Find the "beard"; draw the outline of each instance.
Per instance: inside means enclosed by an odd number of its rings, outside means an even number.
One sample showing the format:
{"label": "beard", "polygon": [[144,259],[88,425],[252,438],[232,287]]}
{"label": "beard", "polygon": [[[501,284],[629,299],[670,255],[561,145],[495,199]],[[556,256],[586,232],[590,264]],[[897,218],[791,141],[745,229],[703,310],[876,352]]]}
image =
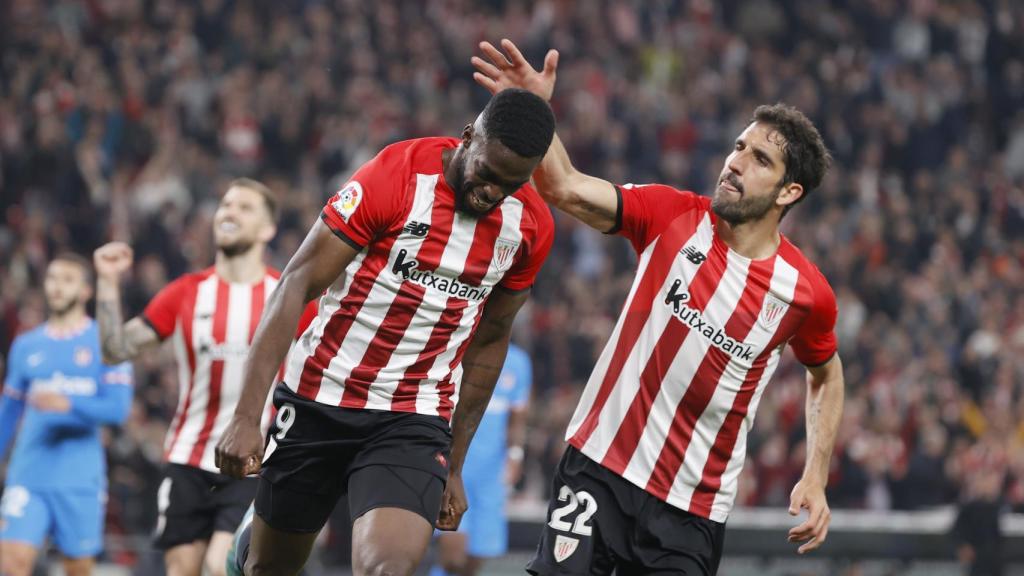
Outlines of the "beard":
{"label": "beard", "polygon": [[781,185],[775,188],[773,192],[765,196],[747,197],[744,193],[744,189],[742,184],[735,175],[730,174],[725,178],[740,194],[738,199],[729,201],[725,197],[725,193],[717,191],[712,199],[711,208],[718,217],[733,225],[737,225],[761,219],[771,210],[782,189]]}
{"label": "beard", "polygon": [[226,257],[231,258],[238,256],[247,252],[254,246],[254,242],[245,240],[239,240],[232,243],[217,246],[218,251],[225,255]]}
{"label": "beard", "polygon": [[48,302],[48,306],[51,316],[58,318],[65,316],[82,303],[80,298],[71,298],[63,304]]}

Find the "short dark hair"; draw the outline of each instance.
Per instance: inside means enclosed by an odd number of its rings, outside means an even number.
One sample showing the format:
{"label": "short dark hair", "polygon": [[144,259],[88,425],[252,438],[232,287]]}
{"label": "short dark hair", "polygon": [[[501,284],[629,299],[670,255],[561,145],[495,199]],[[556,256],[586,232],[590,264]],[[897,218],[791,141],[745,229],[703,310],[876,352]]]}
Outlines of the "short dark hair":
{"label": "short dark hair", "polygon": [[71,263],[81,268],[83,275],[86,284],[91,285],[93,281],[93,269],[91,261],[87,258],[77,253],[69,251],[61,251],[54,256],[50,262],[51,264],[58,261]]}
{"label": "short dark hair", "polygon": [[554,115],[548,103],[538,96],[526,90],[515,88],[499,91],[490,99],[482,114],[482,124],[486,137],[495,137],[505,146],[520,156],[530,158],[544,155],[552,142],[555,126]]}
{"label": "short dark hair", "polygon": [[276,221],[277,217],[277,210],[278,206],[276,197],[270,188],[258,181],[250,178],[240,177],[231,181],[228,188],[237,187],[251,190],[259,194],[263,199],[272,221]]}
{"label": "short dark hair", "polygon": [[798,200],[783,209],[783,216],[797,203],[803,200],[809,193],[820,185],[831,163],[832,157],[827,149],[819,132],[809,118],[796,108],[782,103],[771,105],[761,105],[755,109],[751,122],[760,122],[771,126],[784,138],[783,149],[785,168],[783,183],[797,183],[803,187],[804,193]]}

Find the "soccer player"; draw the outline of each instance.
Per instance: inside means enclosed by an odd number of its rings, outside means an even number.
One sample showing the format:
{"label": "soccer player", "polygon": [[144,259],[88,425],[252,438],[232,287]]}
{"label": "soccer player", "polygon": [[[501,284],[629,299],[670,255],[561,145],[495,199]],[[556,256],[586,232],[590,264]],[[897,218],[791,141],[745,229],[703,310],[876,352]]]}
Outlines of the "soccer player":
{"label": "soccer player", "polygon": [[[639,256],[638,270],[624,309],[583,393],[566,435],[569,444],[556,474],[549,515],[536,556],[527,568],[533,574],[637,574],[660,573],[715,574],[721,555],[725,522],[733,504],[749,431],[760,397],[787,343],[807,369],[807,458],[803,474],[791,493],[791,515],[807,507],[809,519],[789,531],[789,540],[802,542],[800,554],[818,548],[826,537],[830,516],[825,494],[829,462],[842,409],[844,383],[834,330],[837,311],[834,293],[818,269],[778,230],[781,217],[820,184],[831,159],[814,125],[797,109],[776,105],[759,107],[727,156],[711,199],[660,184],[618,186],[576,171],[557,137],[533,178],[541,195],[553,205],[598,230],[627,237]],[[487,60],[474,56],[475,80],[492,91],[511,87],[527,88],[548,100],[553,92],[558,53],[550,50],[540,73],[533,69],[510,40],[503,40],[504,54],[486,41],[480,45]]]}
{"label": "soccer player", "polygon": [[[287,267],[260,325],[245,369],[246,390],[217,452],[222,471],[238,476],[261,470],[246,573],[293,575],[303,566],[312,544],[338,498],[347,493],[353,524],[353,565],[355,574],[412,574],[428,546],[435,522],[442,529],[455,529],[466,506],[461,474],[468,446],[505,360],[512,322],[549,251],[554,229],[549,209],[527,182],[548,148],[554,129],[554,117],[546,101],[524,90],[506,90],[495,95],[473,124],[465,126],[461,138],[424,138],[392,144],[360,168],[328,204]],[[344,284],[331,288],[319,301],[320,312],[290,353],[283,383],[277,386],[273,398],[278,410],[265,450],[258,426],[260,403],[285,352],[303,304],[322,293],[345,270]]]}
{"label": "soccer player", "polygon": [[508,486],[515,484],[521,476],[526,415],[532,381],[532,364],[526,351],[511,343],[505,365],[467,455],[463,476],[469,507],[463,516],[458,532],[442,532],[438,538],[440,568],[434,570],[431,575],[476,576],[486,559],[502,556],[507,552],[508,542],[506,507]]}
{"label": "soccer player", "polygon": [[91,575],[95,556],[102,550],[107,478],[100,426],[120,424],[128,414],[132,396],[131,365],[105,366],[102,362],[96,325],[86,314],[85,306],[92,293],[89,262],[77,254],[58,255],[47,267],[43,288],[50,313],[46,323],[18,337],[11,346],[0,404],[0,458],[1,462],[21,420],[0,507],[0,574],[7,576],[28,576],[48,535],[62,555],[65,571],[69,576]]}
{"label": "soccer player", "polygon": [[214,266],[200,272],[183,275],[163,288],[149,303],[141,315],[124,323],[120,300],[119,277],[132,266],[133,254],[128,244],[114,242],[103,246],[93,254],[98,275],[97,314],[104,358],[110,363],[132,359],[142,350],[171,338],[179,369],[179,402],[165,441],[165,473],[158,494],[159,517],[156,532],[156,547],[163,549],[168,576],[200,576],[204,563],[211,574],[223,576],[227,553],[235,529],[255,495],[256,479],[234,479],[220,473],[214,464],[214,449],[242,393],[242,368],[255,329],[269,297],[278,284],[279,272],[264,265],[265,247],[275,234],[276,199],[263,184],[249,179],[234,180],[222,198],[212,223],[217,252]]}

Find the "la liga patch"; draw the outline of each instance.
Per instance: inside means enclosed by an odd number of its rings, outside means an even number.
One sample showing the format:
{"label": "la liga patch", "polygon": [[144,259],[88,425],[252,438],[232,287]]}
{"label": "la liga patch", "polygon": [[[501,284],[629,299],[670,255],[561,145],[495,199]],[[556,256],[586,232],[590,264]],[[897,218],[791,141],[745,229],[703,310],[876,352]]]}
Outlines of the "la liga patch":
{"label": "la liga patch", "polygon": [[359,182],[355,181],[350,181],[342,190],[337,193],[337,199],[331,205],[341,218],[347,223],[349,219],[355,211],[361,202],[364,196],[363,190]]}

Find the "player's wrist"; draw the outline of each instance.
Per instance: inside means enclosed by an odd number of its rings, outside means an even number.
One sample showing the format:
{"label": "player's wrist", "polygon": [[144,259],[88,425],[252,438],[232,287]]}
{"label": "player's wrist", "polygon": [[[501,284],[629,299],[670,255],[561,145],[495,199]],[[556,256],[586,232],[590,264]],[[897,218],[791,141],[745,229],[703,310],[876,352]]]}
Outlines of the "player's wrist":
{"label": "player's wrist", "polygon": [[524,447],[520,445],[514,445],[508,447],[507,452],[507,459],[518,462],[523,460],[525,454]]}

